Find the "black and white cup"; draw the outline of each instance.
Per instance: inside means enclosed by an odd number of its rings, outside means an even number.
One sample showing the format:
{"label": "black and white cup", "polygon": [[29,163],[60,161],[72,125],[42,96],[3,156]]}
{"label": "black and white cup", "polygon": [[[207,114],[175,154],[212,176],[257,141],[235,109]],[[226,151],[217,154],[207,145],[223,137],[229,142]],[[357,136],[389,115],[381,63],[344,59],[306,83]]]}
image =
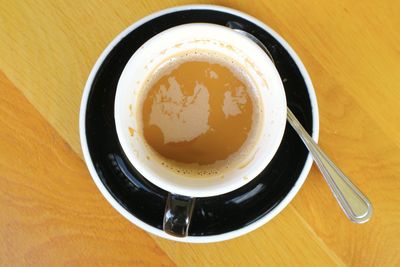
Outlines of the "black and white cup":
{"label": "black and white cup", "polygon": [[[300,189],[311,167],[312,160],[303,147],[300,140],[286,128],[283,140],[277,153],[276,150],[281,142],[286,120],[286,100],[291,108],[295,107],[305,120],[315,140],[318,140],[318,110],[316,98],[310,78],[303,64],[291,47],[276,33],[266,25],[254,18],[239,11],[219,6],[205,5],[190,5],[168,9],[152,14],[133,24],[115,38],[99,57],[90,74],[83,93],[80,115],[80,133],[82,148],[86,163],[96,185],[107,200],[120,214],[139,227],[151,233],[168,239],[185,242],[203,243],[220,241],[240,236],[254,230],[272,219],[284,209]],[[145,77],[147,71],[151,71],[151,65],[135,59],[152,39],[150,37],[156,38],[175,30],[169,26],[182,25],[175,28],[204,27],[214,33],[221,32],[221,36],[236,34],[230,39],[219,40],[225,43],[230,40],[236,40],[240,50],[246,47],[243,56],[256,61],[262,60],[259,66],[261,76],[268,75],[268,85],[274,84],[270,79],[276,81],[276,86],[271,87],[282,93],[280,107],[285,109],[280,114],[280,120],[274,121],[276,141],[257,145],[265,154],[255,152],[254,160],[248,165],[246,180],[240,175],[232,175],[226,180],[213,182],[206,184],[173,176],[153,165],[145,164],[140,157],[147,154],[138,153],[133,149],[140,147],[140,136],[136,136],[137,144],[125,127],[135,122],[129,119],[129,101],[134,101],[135,97],[119,101],[115,97],[116,89],[120,90],[123,82],[139,85],[142,79],[124,79],[120,73],[124,67],[126,72],[133,62],[142,68],[140,77]],[[268,56],[253,42],[227,28],[232,21],[238,25],[243,26],[269,46],[277,66],[275,67]],[[187,237],[175,237],[185,235],[190,221],[190,213],[195,205],[194,221]],[[182,23],[204,22],[214,23],[210,25],[199,24],[183,25]],[[286,91],[287,100],[284,94],[282,83],[276,68],[282,76]],[[176,38],[191,37],[191,33],[187,32]],[[161,223],[163,212],[165,206],[164,221],[164,232]],[[150,61],[151,56],[146,53],[141,56]],[[113,103],[120,105],[121,111],[114,109]],[[149,204],[156,200],[161,202],[157,204]],[[268,167],[258,176],[263,167]],[[132,93],[132,86],[126,94]],[[211,224],[207,225],[207,220],[212,220]],[[127,64],[118,62],[126,62],[133,55]],[[104,133],[99,134],[103,126]],[[228,218],[233,223],[226,223]],[[240,56],[235,53],[232,58]],[[144,176],[138,175],[136,169]],[[145,46],[137,50],[145,42]]]}
{"label": "black and white cup", "polygon": [[[118,83],[115,101],[115,124],[120,143],[127,157],[135,168],[153,184],[171,193],[166,210],[164,229],[171,234],[178,236],[185,236],[190,222],[190,215],[196,197],[207,197],[225,194],[245,185],[258,175],[268,164],[275,154],[282,139],[286,123],[286,100],[283,85],[279,75],[272,61],[259,46],[249,39],[227,27],[204,23],[194,23],[173,27],[158,34],[142,45],[133,55],[124,68]],[[240,163],[221,174],[205,178],[192,177],[188,174],[178,173],[168,168],[161,160],[155,160],[153,153],[146,144],[139,121],[138,114],[143,96],[142,91],[147,80],[158,67],[178,55],[194,52],[192,51],[206,51],[211,57],[213,53],[221,59],[238,63],[246,71],[245,75],[252,84],[259,107],[260,118],[256,141],[251,145],[251,149],[240,155]]]}

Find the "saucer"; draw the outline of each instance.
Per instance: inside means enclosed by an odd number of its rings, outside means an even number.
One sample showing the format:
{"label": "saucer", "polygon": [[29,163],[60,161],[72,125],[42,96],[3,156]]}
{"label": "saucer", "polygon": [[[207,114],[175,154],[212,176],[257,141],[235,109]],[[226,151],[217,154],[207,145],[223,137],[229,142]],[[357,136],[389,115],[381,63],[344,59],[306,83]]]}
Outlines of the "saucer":
{"label": "saucer", "polygon": [[307,150],[291,126],[287,124],[282,142],[272,161],[257,177],[243,187],[223,195],[197,199],[192,218],[188,237],[178,238],[168,235],[162,231],[162,225],[166,200],[168,193],[147,181],[128,161],[118,141],[114,119],[114,101],[118,80],[125,65],[132,55],[142,44],[155,35],[171,27],[183,24],[199,22],[213,23],[242,29],[251,33],[264,43],[272,55],[277,69],[283,81],[288,105],[305,128],[317,142],[319,129],[318,112],[316,97],[309,75],[298,57],[288,44],[276,33],[260,21],[241,12],[224,7],[208,5],[191,5],[168,9],[148,16],[132,25],[116,37],[100,56],[90,74],[83,93],[80,115],[80,131],[81,143],[86,163],[95,183],[107,200],[117,211],[134,224],[149,232],[162,237],[179,241],[200,243],[222,241],[245,234],[263,225],[279,213],[293,198],[304,182],[311,168],[312,160]]}

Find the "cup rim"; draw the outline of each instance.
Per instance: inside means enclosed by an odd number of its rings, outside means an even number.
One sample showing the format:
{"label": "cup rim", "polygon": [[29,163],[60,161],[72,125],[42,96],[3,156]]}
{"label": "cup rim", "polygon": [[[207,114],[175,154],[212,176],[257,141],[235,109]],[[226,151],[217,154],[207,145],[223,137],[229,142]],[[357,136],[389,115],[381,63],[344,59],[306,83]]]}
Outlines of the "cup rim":
{"label": "cup rim", "polygon": [[[147,41],[133,54],[123,70],[119,79],[116,92],[114,110],[115,124],[119,141],[124,152],[132,165],[149,181],[155,185],[171,193],[193,197],[208,197],[220,195],[233,191],[247,184],[260,174],[268,165],[276,153],[282,141],[286,125],[286,97],[281,78],[272,61],[259,46],[249,39],[227,27],[208,23],[190,23],[173,27],[161,32]],[[244,63],[253,62],[245,67],[256,76],[257,96],[260,100],[263,110],[260,132],[261,136],[258,137],[252,153],[246,156],[249,162],[244,166],[236,167],[224,174],[222,180],[219,176],[200,179],[180,176],[169,170],[156,161],[152,161],[145,158],[145,154],[147,150],[143,144],[143,137],[137,123],[137,118],[132,119],[127,106],[137,108],[135,104],[142,88],[142,84],[138,82],[138,76],[149,77],[154,70],[151,66],[156,66],[172,55],[183,53],[182,48],[190,50],[195,49],[217,49],[213,52],[229,51],[233,59]],[[134,137],[129,133],[128,126],[136,130]],[[213,43],[219,41],[227,42],[222,45]],[[201,39],[201,41],[192,43]]]}
{"label": "cup rim", "polygon": [[137,226],[157,236],[179,242],[200,243],[206,243],[217,242],[231,239],[248,233],[258,228],[272,219],[285,208],[298,192],[306,179],[312,164],[312,160],[311,155],[308,155],[303,168],[298,178],[296,183],[284,199],[267,214],[250,224],[240,229],[217,235],[203,236],[190,236],[183,238],[179,238],[168,235],[163,231],[142,221],[126,210],[110,193],[100,179],[91,158],[86,137],[86,124],[85,126],[87,104],[92,84],[96,75],[104,60],[111,51],[122,39],[139,26],[160,16],[175,12],[189,10],[207,10],[223,12],[241,17],[264,29],[276,39],[287,51],[299,68],[300,72],[304,79],[309,95],[312,108],[312,117],[313,121],[312,132],[313,139],[318,143],[319,131],[319,115],[316,95],[309,75],[304,65],[296,53],[284,39],[271,28],[259,20],[247,14],[237,10],[221,6],[213,5],[184,5],[162,10],[151,14],[137,21],[128,27],[115,37],[99,56],[90,73],[84,88],[81,102],[79,118],[80,140],[84,159],[94,182],[107,201],[123,216],[128,220]]}

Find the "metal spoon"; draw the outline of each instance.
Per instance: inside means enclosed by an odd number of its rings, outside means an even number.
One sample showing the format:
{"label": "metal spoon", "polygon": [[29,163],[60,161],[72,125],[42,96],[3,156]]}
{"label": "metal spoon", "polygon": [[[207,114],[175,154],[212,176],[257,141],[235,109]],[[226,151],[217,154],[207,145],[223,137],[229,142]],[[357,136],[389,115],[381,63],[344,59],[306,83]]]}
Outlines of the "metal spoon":
{"label": "metal spoon", "polygon": [[[359,223],[367,222],[371,218],[373,209],[371,203],[368,199],[332,161],[328,157],[315,142],[306,131],[288,107],[287,108],[287,119],[294,130],[295,130],[310,152],[314,160],[342,209],[346,215],[352,222]],[[238,29],[232,29],[247,37],[253,41],[263,49],[273,61],[273,57],[264,44],[257,38],[253,35],[245,31]]]}

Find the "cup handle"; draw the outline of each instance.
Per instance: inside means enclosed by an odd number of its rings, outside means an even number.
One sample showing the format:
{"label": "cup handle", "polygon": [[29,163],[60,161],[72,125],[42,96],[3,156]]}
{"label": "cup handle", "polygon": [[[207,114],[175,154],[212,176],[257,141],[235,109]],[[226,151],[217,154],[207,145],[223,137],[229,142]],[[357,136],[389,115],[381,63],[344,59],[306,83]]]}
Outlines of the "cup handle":
{"label": "cup handle", "polygon": [[194,207],[195,202],[195,198],[179,195],[169,193],[166,204],[163,222],[163,230],[167,233],[173,236],[178,237],[185,237],[188,235],[188,231]]}

